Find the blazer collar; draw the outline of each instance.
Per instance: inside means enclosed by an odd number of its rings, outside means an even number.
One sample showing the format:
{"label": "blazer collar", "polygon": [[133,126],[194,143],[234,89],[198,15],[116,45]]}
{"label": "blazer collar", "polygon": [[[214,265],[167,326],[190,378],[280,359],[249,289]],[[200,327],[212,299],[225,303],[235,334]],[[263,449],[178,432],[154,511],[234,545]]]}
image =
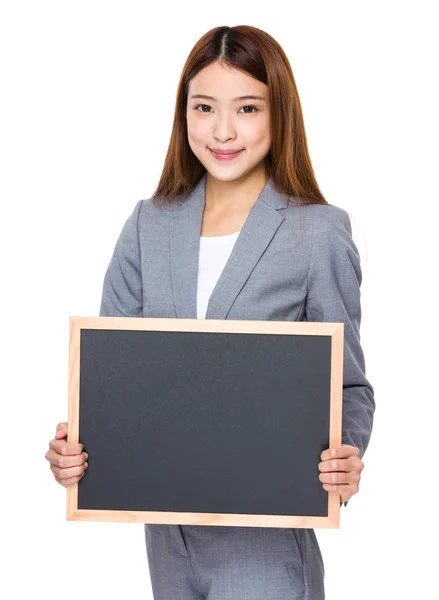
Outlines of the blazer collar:
{"label": "blazer collar", "polygon": [[[271,177],[265,185],[251,210],[234,246],[231,254],[210,297],[207,308],[206,319],[226,319],[234,301],[275,234],[285,217],[278,211],[287,207],[287,199],[275,190]],[[205,202],[205,187],[207,176],[206,172],[197,185],[188,195],[177,200],[179,207],[171,212],[170,240],[171,272],[174,301],[178,318],[197,318],[197,304],[198,266],[201,228]]]}

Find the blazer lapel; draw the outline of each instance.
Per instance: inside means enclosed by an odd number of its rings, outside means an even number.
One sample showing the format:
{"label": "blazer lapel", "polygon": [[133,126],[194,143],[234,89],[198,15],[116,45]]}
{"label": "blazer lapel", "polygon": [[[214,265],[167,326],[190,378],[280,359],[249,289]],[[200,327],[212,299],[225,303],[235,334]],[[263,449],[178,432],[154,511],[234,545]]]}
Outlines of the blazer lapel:
{"label": "blazer lapel", "polygon": [[[233,250],[210,297],[207,308],[206,319],[226,319],[234,301],[275,234],[285,217],[278,210],[287,207],[287,201],[275,190],[272,180],[269,178],[251,210],[234,246]],[[207,176],[205,173],[194,189],[186,198],[177,200],[181,208],[171,212],[170,244],[171,260],[171,273],[175,306],[178,318],[197,318],[197,298],[198,266],[202,220],[205,203],[205,185]]]}

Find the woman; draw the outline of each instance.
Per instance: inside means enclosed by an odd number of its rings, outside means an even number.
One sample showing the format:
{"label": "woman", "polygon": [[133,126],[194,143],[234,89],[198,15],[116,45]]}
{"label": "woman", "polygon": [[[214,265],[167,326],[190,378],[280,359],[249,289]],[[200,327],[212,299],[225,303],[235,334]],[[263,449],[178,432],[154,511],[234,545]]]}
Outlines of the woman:
{"label": "woman", "polygon": [[[317,186],[308,151],[300,102],[290,64],[279,44],[267,33],[249,26],[212,28],[197,42],[186,62],[179,83],[172,135],[161,178],[152,198],[138,202],[122,230],[105,277],[100,315],[107,316],[329,321],[344,323],[343,445],[323,451],[318,469],[323,488],[337,493],[345,503],[358,491],[364,453],[370,438],[375,404],[371,385],[366,378],[363,353],[359,342],[361,273],[358,253],[351,237],[349,217],[344,210],[328,204]],[[155,600],[251,600],[324,599],[324,565],[313,529],[155,525],[146,525],[145,532],[151,580]],[[61,423],[46,455],[56,480],[65,487],[81,480],[89,463],[81,445],[66,444],[67,423]]]}

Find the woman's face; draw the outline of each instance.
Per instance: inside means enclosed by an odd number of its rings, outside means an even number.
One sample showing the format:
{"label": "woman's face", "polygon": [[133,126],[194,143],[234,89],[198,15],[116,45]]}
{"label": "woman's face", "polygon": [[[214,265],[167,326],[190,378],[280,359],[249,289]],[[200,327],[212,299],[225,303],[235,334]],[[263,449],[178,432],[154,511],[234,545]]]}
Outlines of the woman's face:
{"label": "woman's face", "polygon": [[[187,106],[188,141],[193,152],[209,173],[218,180],[230,181],[243,177],[258,168],[264,168],[264,160],[270,148],[268,89],[267,85],[238,70],[222,66],[218,61],[201,70],[190,82]],[[239,151],[237,155],[225,160],[225,155],[214,152]]]}

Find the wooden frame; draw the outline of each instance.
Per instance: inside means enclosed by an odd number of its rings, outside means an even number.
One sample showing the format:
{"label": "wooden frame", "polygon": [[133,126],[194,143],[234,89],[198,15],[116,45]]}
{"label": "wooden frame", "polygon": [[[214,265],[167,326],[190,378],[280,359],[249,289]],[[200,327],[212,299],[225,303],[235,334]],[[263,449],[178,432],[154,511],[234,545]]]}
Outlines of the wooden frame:
{"label": "wooden frame", "polygon": [[[82,329],[132,330],[179,331],[233,333],[263,333],[293,335],[308,335],[331,336],[330,425],[329,437],[330,447],[341,446],[342,424],[342,391],[343,343],[344,327],[342,323],[265,321],[249,320],[216,320],[194,319],[106,317],[70,317],[69,363],[68,432],[68,443],[79,443],[80,342]],[[67,520],[96,521],[134,522],[193,525],[246,526],[302,528],[339,528],[340,495],[328,492],[328,516],[266,515],[194,513],[180,512],[88,510],[78,509],[78,482],[67,488]]]}

